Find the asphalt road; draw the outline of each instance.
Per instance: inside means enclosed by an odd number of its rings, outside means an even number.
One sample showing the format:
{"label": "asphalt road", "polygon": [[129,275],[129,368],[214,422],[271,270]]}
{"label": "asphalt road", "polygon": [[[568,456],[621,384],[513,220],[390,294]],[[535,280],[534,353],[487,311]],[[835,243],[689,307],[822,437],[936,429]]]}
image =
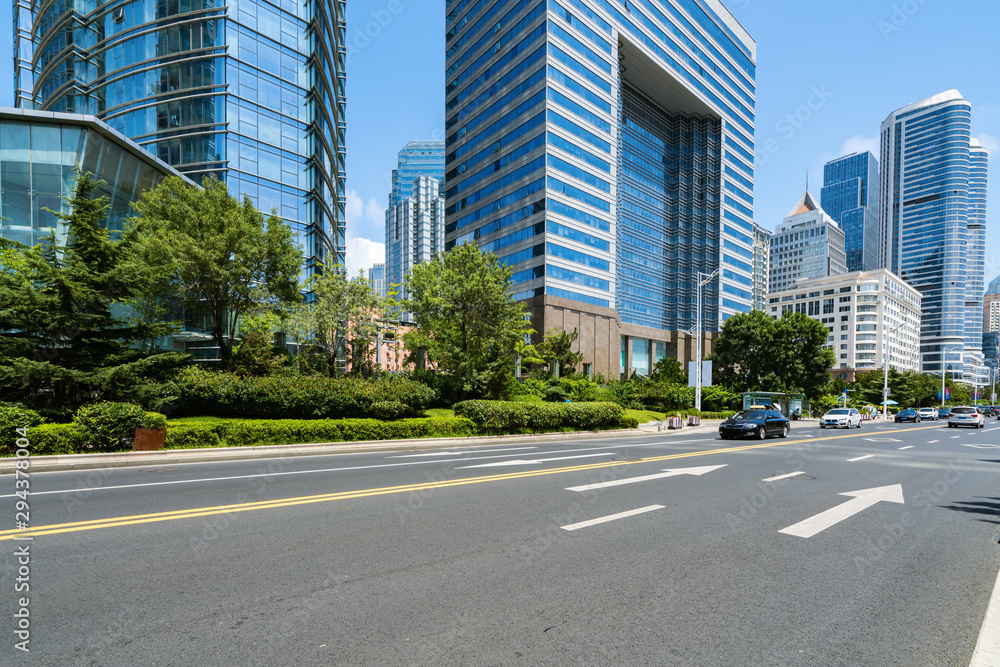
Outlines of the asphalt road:
{"label": "asphalt road", "polygon": [[[942,422],[872,425],[849,431],[819,430],[814,423],[794,423],[790,439],[721,441],[712,433],[680,432],[595,440],[521,443],[434,452],[392,452],[31,474],[29,531],[0,530],[0,603],[6,611],[0,642],[0,664],[93,665],[969,665],[1000,565],[1000,487],[1000,423],[991,419],[986,430],[948,430]],[[15,649],[18,561],[14,550],[30,546],[30,654]],[[0,478],[0,516],[14,528],[15,478]]]}

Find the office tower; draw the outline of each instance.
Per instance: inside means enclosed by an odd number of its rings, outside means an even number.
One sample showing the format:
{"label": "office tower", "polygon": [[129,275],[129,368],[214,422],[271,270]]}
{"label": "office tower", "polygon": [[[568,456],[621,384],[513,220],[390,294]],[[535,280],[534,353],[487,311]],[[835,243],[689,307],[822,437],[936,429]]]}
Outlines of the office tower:
{"label": "office tower", "polygon": [[881,125],[880,263],[923,293],[921,335],[922,371],[941,372],[944,365],[957,370],[966,365],[966,372],[981,361],[980,334],[982,299],[968,290],[983,292],[984,220],[979,205],[985,202],[985,150],[970,141],[971,104],[953,89],[895,111]]}
{"label": "office tower", "polygon": [[754,223],[754,227],[753,290],[753,310],[766,311],[769,277],[771,232]]}
{"label": "office tower", "polygon": [[368,279],[372,290],[377,296],[384,297],[387,295],[387,285],[385,277],[385,263],[376,263],[368,271]]}
{"label": "office tower", "polygon": [[986,289],[986,295],[1000,294],[1000,276],[999,276],[990,282]]}
{"label": "office tower", "polygon": [[133,2],[47,4],[41,0],[17,0],[14,9],[16,103],[23,108],[94,115],[197,183],[208,173],[223,179],[235,196],[248,195],[261,211],[274,211],[287,220],[304,251],[307,273],[319,262],[344,264],[344,232],[344,0],[321,0],[313,4],[288,0],[274,5],[258,0],[240,0],[221,5],[209,0],[140,0]]}
{"label": "office tower", "polygon": [[[444,200],[440,193],[438,180],[427,176],[419,176],[411,182],[412,195],[400,201],[386,211],[386,279],[389,284],[399,284],[397,299],[402,300],[408,298],[405,282],[406,273],[414,266],[430,260],[444,249]],[[410,318],[407,313],[402,319],[409,322]]]}
{"label": "office tower", "polygon": [[769,293],[769,315],[776,319],[788,312],[804,314],[826,326],[828,331],[826,346],[835,352],[837,359],[832,371],[834,376],[845,381],[853,381],[856,374],[882,369],[887,362],[889,368],[901,371],[919,370],[919,348],[921,297],[919,292],[885,269],[872,270],[800,280],[792,289]]}
{"label": "office tower", "polygon": [[720,274],[704,281],[704,328],[710,341],[726,317],[751,310],[753,303],[753,177],[756,43],[720,3],[633,1],[624,6],[602,0],[449,0],[446,4],[446,245],[474,242],[493,251],[512,269],[515,295],[525,301],[535,331],[577,328],[584,372],[614,376],[633,371],[644,373],[667,354],[683,361],[695,357],[687,331],[695,327],[698,274]]}
{"label": "office tower", "polygon": [[405,199],[413,196],[413,184],[415,179],[420,176],[426,176],[438,180],[441,185],[444,181],[444,141],[418,141],[408,143],[398,154],[397,168],[392,171],[391,180],[392,189],[389,197],[389,208],[393,207]]}
{"label": "office tower", "polygon": [[878,231],[879,164],[874,155],[868,151],[842,157],[827,163],[824,168],[824,186],[821,191],[821,208],[839,224],[845,235],[847,266],[849,271],[873,270],[877,267]]}
{"label": "office tower", "polygon": [[984,298],[982,318],[982,332],[1000,332],[1000,294],[986,294]]}
{"label": "office tower", "polygon": [[771,236],[769,280],[769,293],[795,288],[796,282],[847,273],[845,246],[845,235],[839,226],[815,201],[811,194],[807,191]]}

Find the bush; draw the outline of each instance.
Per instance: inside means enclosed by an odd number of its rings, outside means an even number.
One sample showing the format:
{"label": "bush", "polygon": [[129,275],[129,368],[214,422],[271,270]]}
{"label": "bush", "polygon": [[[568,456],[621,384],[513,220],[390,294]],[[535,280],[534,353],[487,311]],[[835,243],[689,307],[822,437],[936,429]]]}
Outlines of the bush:
{"label": "bush", "polygon": [[456,416],[466,417],[472,420],[481,431],[487,433],[512,433],[557,431],[566,428],[574,430],[594,430],[638,427],[637,419],[626,416],[621,406],[614,403],[563,403],[559,404],[492,401],[477,401],[460,402],[454,406]]}
{"label": "bush", "polygon": [[43,419],[37,412],[17,406],[0,406],[0,452],[6,455],[13,455],[16,451],[16,441],[20,436],[15,429],[25,427],[33,429],[42,424]]}
{"label": "bush", "polygon": [[385,374],[372,379],[347,378],[271,376],[267,377],[240,377],[231,373],[211,372],[194,366],[181,372],[168,391],[179,398],[175,407],[175,415],[202,415],[248,417],[266,419],[305,418],[373,418],[391,419],[420,416],[435,400],[435,391],[419,382],[397,375]]}
{"label": "bush", "polygon": [[135,429],[139,427],[146,428],[163,428],[166,424],[166,418],[158,413],[147,413],[141,407],[128,403],[103,402],[79,407],[73,418],[73,424],[83,436],[83,448],[100,452],[123,451],[130,450]]}
{"label": "bush", "polygon": [[29,450],[35,456],[72,454],[81,451],[85,439],[83,434],[72,424],[43,424],[31,429],[29,436],[30,443]]}
{"label": "bush", "polygon": [[168,425],[165,438],[165,449],[189,449],[218,447],[223,445],[218,426],[213,424],[180,424],[178,425]]}

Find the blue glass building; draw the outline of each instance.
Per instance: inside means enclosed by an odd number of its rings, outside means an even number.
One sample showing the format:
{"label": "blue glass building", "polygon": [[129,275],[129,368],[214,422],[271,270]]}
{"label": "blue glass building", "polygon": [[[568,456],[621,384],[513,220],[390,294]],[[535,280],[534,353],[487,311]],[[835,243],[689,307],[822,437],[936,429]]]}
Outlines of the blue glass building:
{"label": "blue glass building", "polygon": [[878,221],[879,165],[874,155],[868,151],[842,157],[827,163],[824,167],[824,185],[821,191],[821,208],[836,221],[845,234],[845,244],[848,271],[867,271],[877,269],[878,257]]}
{"label": "blue glass building", "polygon": [[234,195],[248,195],[263,212],[275,211],[290,223],[304,252],[307,271],[319,262],[344,264],[344,0],[282,0],[273,4],[258,0],[236,0],[223,4],[210,0],[118,0],[104,3],[93,0],[17,0],[14,9],[16,104],[23,108],[94,115],[194,181],[209,173],[225,181]]}
{"label": "blue glass building", "polygon": [[516,297],[526,300],[534,330],[578,329],[584,373],[648,373],[655,361],[668,355],[682,360],[694,358],[693,337],[683,332],[695,327],[698,273],[720,273],[703,288],[705,331],[715,332],[727,317],[753,307],[754,265],[753,176],[756,43],[719,2],[637,0],[626,5],[605,0],[450,0],[446,1],[446,246],[472,241],[495,252],[512,270]]}
{"label": "blue glass building", "polygon": [[922,292],[921,351],[923,372],[940,372],[944,364],[969,370],[982,361],[981,338],[985,219],[978,211],[977,202],[985,202],[985,150],[972,146],[970,136],[971,104],[953,89],[895,111],[883,122],[881,132],[880,263]]}
{"label": "blue glass building", "polygon": [[389,208],[393,207],[414,194],[413,186],[415,179],[421,176],[432,178],[443,184],[445,172],[445,154],[443,141],[417,141],[408,143],[398,154],[397,168],[393,170],[391,175],[392,187],[389,197]]}

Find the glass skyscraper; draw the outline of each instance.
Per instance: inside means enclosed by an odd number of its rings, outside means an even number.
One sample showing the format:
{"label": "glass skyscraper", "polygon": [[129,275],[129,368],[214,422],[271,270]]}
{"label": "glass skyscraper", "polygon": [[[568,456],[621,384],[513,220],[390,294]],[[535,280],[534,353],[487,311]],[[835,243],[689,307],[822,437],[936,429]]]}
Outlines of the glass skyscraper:
{"label": "glass skyscraper", "polygon": [[345,215],[344,34],[344,0],[282,0],[273,4],[257,0],[235,0],[221,5],[212,0],[136,0],[121,2],[17,0],[14,7],[16,104],[23,108],[94,115],[194,181],[209,173],[225,181],[235,196],[249,195],[261,211],[275,211],[289,222],[305,254],[305,265],[310,271],[319,262],[343,264]]}
{"label": "glass skyscraper", "polygon": [[970,139],[971,104],[953,89],[895,111],[883,122],[881,132],[880,263],[923,293],[921,332],[922,371],[940,373],[943,365],[968,372],[982,360],[981,345],[982,294],[984,285],[986,152]]}
{"label": "glass skyscraper", "polygon": [[798,282],[848,273],[845,249],[845,233],[840,227],[816,202],[810,193],[806,192],[770,237],[769,292],[776,292],[794,288]]}
{"label": "glass skyscraper", "polygon": [[715,332],[727,317],[753,307],[754,263],[753,175],[756,43],[719,2],[637,0],[624,6],[607,0],[447,0],[446,5],[446,246],[473,241],[497,254],[512,270],[516,297],[525,300],[535,331],[577,328],[585,373],[646,373],[660,357],[694,358],[693,337],[683,332],[695,327],[698,274],[720,273],[703,288],[705,331]]}
{"label": "glass skyscraper", "polygon": [[824,186],[821,191],[821,207],[844,230],[848,271],[869,271],[878,267],[878,232],[879,165],[874,155],[867,151],[842,157],[827,163],[824,168]]}
{"label": "glass skyscraper", "polygon": [[417,141],[408,143],[398,154],[397,168],[392,171],[392,188],[389,198],[389,207],[395,206],[405,199],[413,196],[414,192],[413,188],[414,180],[423,175],[437,180],[443,185],[445,172],[444,165],[444,141]]}

